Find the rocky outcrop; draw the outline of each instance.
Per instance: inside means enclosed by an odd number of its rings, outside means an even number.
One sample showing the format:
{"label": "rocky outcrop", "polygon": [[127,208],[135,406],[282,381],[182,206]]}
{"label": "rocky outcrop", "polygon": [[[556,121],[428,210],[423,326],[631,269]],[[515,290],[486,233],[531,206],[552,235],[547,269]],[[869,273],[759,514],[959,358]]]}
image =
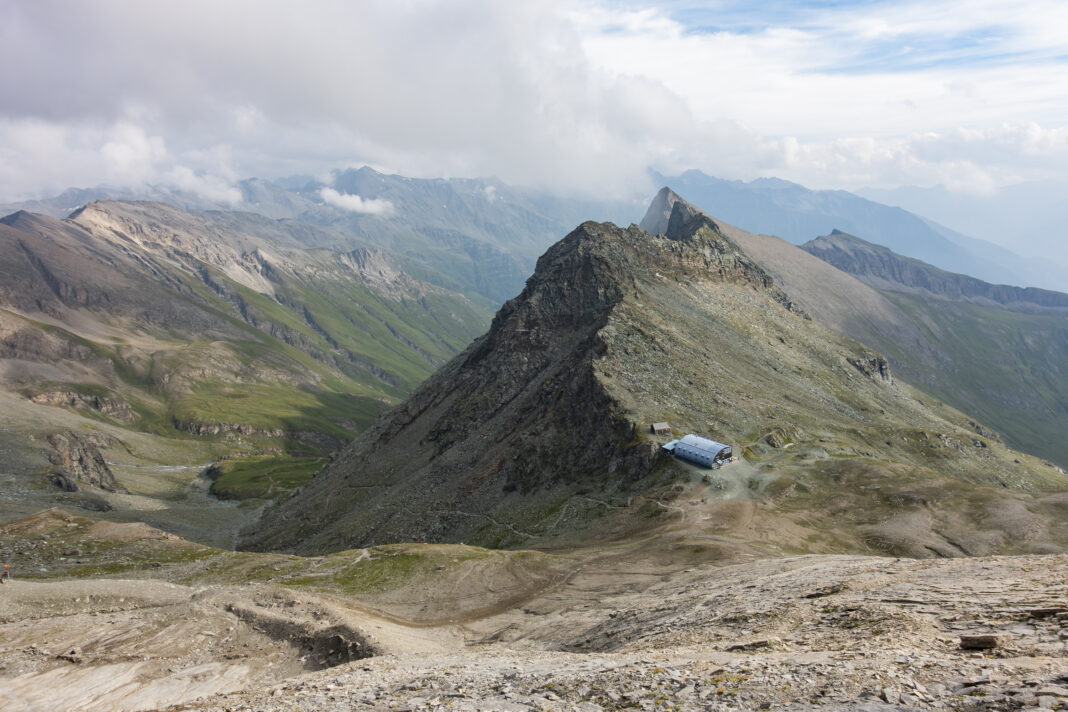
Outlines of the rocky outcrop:
{"label": "rocky outcrop", "polygon": [[50,461],[58,470],[50,475],[50,479],[55,485],[68,492],[79,491],[78,482],[111,492],[123,491],[98,448],[109,443],[109,438],[93,435],[80,434],[72,431],[61,431],[48,436],[48,441],[52,448]]}
{"label": "rocky outcrop", "polygon": [[171,420],[175,428],[199,436],[214,436],[231,433],[247,436],[256,436],[277,438],[286,436],[286,431],[281,429],[266,429],[239,423],[207,423],[191,421],[184,421],[176,418]]}
{"label": "rocky outcrop", "polygon": [[894,381],[890,365],[886,358],[880,354],[872,352],[860,358],[852,358],[848,359],[849,363],[855,368],[866,376],[870,378],[892,384]]}
{"label": "rocky outcrop", "polygon": [[758,287],[788,309],[800,314],[805,314],[775,283],[770,274],[740,249],[725,233],[715,220],[665,187],[657,195],[642,221],[640,229],[666,239],[665,245],[685,270],[693,270],[702,278],[708,278],[710,273],[717,275],[719,280],[736,283],[749,283]]}
{"label": "rocky outcrop", "polygon": [[653,235],[661,235],[667,232],[671,214],[674,207],[682,198],[669,188],[665,186],[658,192],[639,225],[641,229]]}
{"label": "rocky outcrop", "polygon": [[138,416],[126,402],[118,399],[80,393],[73,391],[51,391],[32,396],[28,399],[35,403],[52,406],[69,407],[96,411],[102,414],[120,421],[128,423],[136,420]]}

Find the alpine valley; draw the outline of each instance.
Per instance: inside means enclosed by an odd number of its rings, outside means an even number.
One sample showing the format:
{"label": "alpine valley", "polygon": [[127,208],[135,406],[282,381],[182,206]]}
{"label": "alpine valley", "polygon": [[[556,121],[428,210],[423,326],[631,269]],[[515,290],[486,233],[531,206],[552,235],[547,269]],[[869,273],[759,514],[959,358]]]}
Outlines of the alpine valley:
{"label": "alpine valley", "polygon": [[[335,188],[368,198],[356,212],[323,203],[332,194],[310,181],[292,189],[253,180],[240,184],[246,211],[224,210],[161,190],[155,201],[73,193],[0,219],[0,556],[17,570],[0,597],[0,701],[24,710],[536,710],[1014,710],[1065,705],[1068,573],[1067,372],[1068,294],[988,284],[838,231],[798,245],[727,224],[664,187],[636,225],[579,220],[631,215],[635,206],[540,195],[493,181],[416,181],[363,169],[335,175]],[[729,443],[738,459],[710,469],[673,457],[663,446],[689,433]]]}

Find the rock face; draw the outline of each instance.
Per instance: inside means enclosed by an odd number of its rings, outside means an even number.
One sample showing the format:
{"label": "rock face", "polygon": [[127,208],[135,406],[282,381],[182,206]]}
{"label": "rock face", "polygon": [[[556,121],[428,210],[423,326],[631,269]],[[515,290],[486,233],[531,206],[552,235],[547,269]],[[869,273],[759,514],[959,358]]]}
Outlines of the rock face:
{"label": "rock face", "polygon": [[[695,474],[663,452],[645,424],[660,421],[731,444],[754,458],[753,468],[740,463],[715,497],[749,501],[764,496],[770,508],[787,503],[765,534],[792,546],[807,535],[789,530],[794,512],[806,508],[804,527],[849,527],[834,545],[921,552],[929,534],[932,551],[945,551],[939,530],[979,552],[1012,540],[1005,532],[955,532],[969,522],[1002,520],[948,510],[1009,495],[992,489],[990,497],[954,499],[932,515],[929,495],[910,494],[901,501],[916,503],[919,525],[886,524],[904,511],[887,503],[888,491],[849,483],[893,476],[894,488],[915,480],[990,483],[1012,457],[1003,447],[938,449],[914,437],[917,428],[963,443],[974,431],[960,414],[938,405],[926,405],[892,379],[885,357],[821,327],[798,310],[767,273],[729,239],[715,221],[669,193],[662,193],[654,210],[658,234],[587,221],[543,255],[522,293],[499,310],[489,331],[345,449],[308,484],[271,509],[243,535],[246,548],[318,552],[407,540],[446,541],[505,546],[618,535],[657,526],[682,508],[667,504]],[[1068,481],[1025,459],[1012,487],[1033,488]],[[779,450],[764,439],[778,428],[798,435]],[[865,516],[845,519],[829,511],[852,506],[867,508]],[[1040,527],[1030,530],[1039,540],[1049,533]],[[926,469],[937,454],[939,473]],[[890,462],[908,477],[888,471]]]}
{"label": "rock face", "polygon": [[30,400],[36,403],[53,406],[62,406],[95,411],[123,422],[129,423],[138,419],[138,415],[132,410],[129,404],[119,399],[103,397],[98,395],[84,394],[73,391],[50,391],[32,396]]}
{"label": "rock face", "polygon": [[881,354],[873,353],[862,358],[856,359],[850,359],[850,363],[862,373],[874,379],[879,379],[888,383],[893,383],[893,378],[889,362]]}
{"label": "rock face", "polygon": [[665,186],[658,192],[639,225],[641,229],[653,235],[661,235],[667,232],[670,219],[674,205],[682,200],[675,192]]}
{"label": "rock face", "polygon": [[105,490],[113,492],[122,490],[99,450],[99,446],[93,437],[79,434],[72,431],[50,434],[48,441],[53,450],[49,460],[58,468],[58,472],[52,475],[53,482],[62,489],[71,492],[78,491],[77,481]]}

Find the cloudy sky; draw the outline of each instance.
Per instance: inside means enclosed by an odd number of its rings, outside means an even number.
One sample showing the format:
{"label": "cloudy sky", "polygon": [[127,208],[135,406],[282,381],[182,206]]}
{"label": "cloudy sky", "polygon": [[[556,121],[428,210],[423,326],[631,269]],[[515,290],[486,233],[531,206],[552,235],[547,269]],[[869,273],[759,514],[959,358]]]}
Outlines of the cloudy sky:
{"label": "cloudy sky", "polygon": [[238,178],[312,174],[363,164],[415,176],[497,176],[505,181],[609,196],[643,188],[647,166],[667,173],[693,167],[726,178],[782,177],[816,188],[945,184],[953,190],[974,193],[1025,180],[1068,178],[1068,4],[1061,0],[839,1],[642,1],[358,0],[276,1],[0,0],[0,201],[39,196],[72,186],[168,184],[226,199]]}

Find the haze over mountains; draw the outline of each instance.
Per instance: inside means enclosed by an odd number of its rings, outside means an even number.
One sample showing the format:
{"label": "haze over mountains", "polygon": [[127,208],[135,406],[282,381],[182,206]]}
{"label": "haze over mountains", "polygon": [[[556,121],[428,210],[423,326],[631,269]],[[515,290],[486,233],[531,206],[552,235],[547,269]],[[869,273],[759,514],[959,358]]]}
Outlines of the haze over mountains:
{"label": "haze over mountains", "polygon": [[[305,240],[318,240],[324,245],[372,245],[390,251],[406,271],[418,277],[479,300],[490,310],[519,292],[538,255],[554,241],[583,220],[610,220],[622,225],[639,220],[649,200],[645,193],[626,200],[601,200],[511,186],[495,179],[418,179],[384,173],[366,167],[336,172],[328,184],[303,175],[279,180],[246,179],[235,184],[231,201],[163,187],[140,189],[72,189],[54,198],[0,206],[0,213],[22,209],[62,217],[89,200],[112,198],[161,201],[189,210],[208,210],[226,214],[232,228],[243,229],[238,213],[249,214],[258,230],[270,229],[268,222],[251,214],[284,221],[291,231],[294,223],[311,224],[331,234],[310,231]],[[914,213],[844,191],[813,191],[790,182],[769,178],[747,182],[722,180],[691,169],[673,178],[650,172],[657,185],[667,185],[713,215],[750,232],[777,235],[796,245],[838,229],[949,271],[970,275],[988,282],[1068,291],[1068,270],[1062,269],[1064,245],[1056,224],[1043,231],[1024,218],[1028,210],[1004,211],[1022,218],[995,222],[1004,234],[1021,235],[1033,229],[1043,240],[1020,252],[937,224],[927,212]],[[975,215],[989,215],[991,207],[975,205]],[[1021,194],[1015,202],[1022,206],[1031,205]]]}
{"label": "haze over mountains", "polygon": [[1061,181],[1028,181],[977,193],[953,192],[942,186],[903,186],[893,189],[868,188],[857,191],[858,195],[890,205],[897,205],[977,238],[1008,246],[1021,255],[1053,260],[1068,271],[1068,234],[1065,227],[1068,223],[1068,183]]}
{"label": "haze over mountains", "polygon": [[[241,232],[277,231],[274,220],[291,236],[303,230],[300,239],[305,246],[332,247],[372,246],[386,250],[412,276],[467,295],[491,309],[519,292],[536,259],[549,244],[584,219],[637,218],[644,206],[641,201],[598,201],[512,187],[492,179],[422,179],[386,174],[365,167],[335,173],[330,186],[309,178],[297,177],[277,182],[249,179],[236,184],[237,203],[163,187],[135,191],[104,188],[67,191],[52,199],[0,206],[0,211],[22,209],[63,217],[88,201],[108,198],[161,201],[186,210],[212,212],[211,218]],[[332,202],[323,198],[324,190],[330,191]]]}

